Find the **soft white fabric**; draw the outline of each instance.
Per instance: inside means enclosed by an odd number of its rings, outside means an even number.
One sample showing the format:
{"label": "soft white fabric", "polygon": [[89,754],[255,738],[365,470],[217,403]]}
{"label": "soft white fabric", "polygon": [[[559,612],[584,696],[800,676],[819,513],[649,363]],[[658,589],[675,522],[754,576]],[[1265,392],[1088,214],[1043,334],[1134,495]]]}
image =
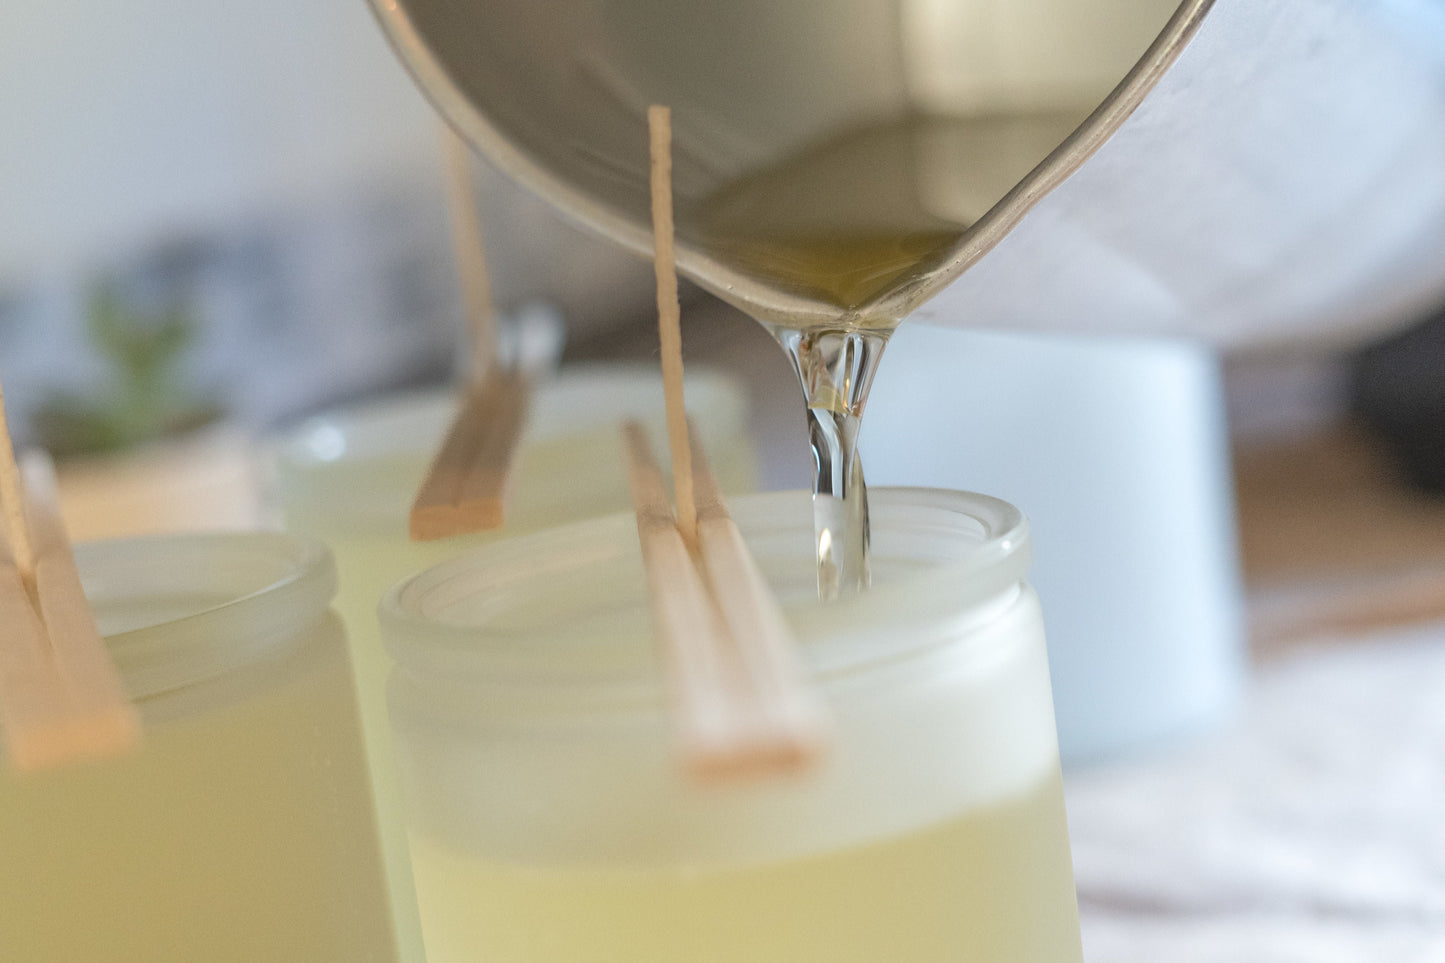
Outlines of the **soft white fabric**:
{"label": "soft white fabric", "polygon": [[1264,963],[1352,961],[1445,961],[1445,623],[1307,650],[1261,670],[1244,712],[1230,730],[1150,760],[1069,775],[1066,786],[1086,951],[1090,963],[1241,961]]}
{"label": "soft white fabric", "polygon": [[1445,7],[1433,0],[1217,0],[1192,42],[1134,115],[1076,174],[1043,200],[997,248],[913,316],[921,321],[953,325],[1190,335],[1224,346],[1303,341],[1347,343],[1410,319],[1445,296]]}

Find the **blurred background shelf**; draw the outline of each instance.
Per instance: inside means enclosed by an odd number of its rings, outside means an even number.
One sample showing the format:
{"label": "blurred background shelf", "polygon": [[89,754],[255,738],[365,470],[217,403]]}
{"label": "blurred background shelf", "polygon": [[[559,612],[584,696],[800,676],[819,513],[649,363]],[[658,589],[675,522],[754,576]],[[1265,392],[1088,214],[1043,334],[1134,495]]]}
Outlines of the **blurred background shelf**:
{"label": "blurred background shelf", "polygon": [[1250,629],[1256,656],[1268,657],[1293,644],[1324,634],[1362,632],[1381,627],[1445,618],[1445,499],[1413,488],[1381,442],[1357,422],[1342,422],[1299,438],[1243,445],[1234,456],[1242,560],[1247,583]]}

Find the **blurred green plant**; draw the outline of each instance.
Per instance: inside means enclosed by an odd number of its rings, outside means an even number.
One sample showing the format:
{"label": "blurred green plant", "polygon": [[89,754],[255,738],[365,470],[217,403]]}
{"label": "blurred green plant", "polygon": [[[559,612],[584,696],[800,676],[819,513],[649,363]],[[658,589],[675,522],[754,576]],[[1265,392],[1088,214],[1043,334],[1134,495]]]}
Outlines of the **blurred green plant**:
{"label": "blurred green plant", "polygon": [[88,337],[111,370],[105,392],[86,396],[62,392],[43,402],[31,423],[38,442],[58,457],[113,451],[198,428],[219,418],[220,406],[194,396],[184,388],[180,374],[184,353],[194,340],[198,326],[191,310],[178,303],[156,312],[143,312],[128,305],[113,282],[101,282],[93,288],[87,303],[86,328]]}

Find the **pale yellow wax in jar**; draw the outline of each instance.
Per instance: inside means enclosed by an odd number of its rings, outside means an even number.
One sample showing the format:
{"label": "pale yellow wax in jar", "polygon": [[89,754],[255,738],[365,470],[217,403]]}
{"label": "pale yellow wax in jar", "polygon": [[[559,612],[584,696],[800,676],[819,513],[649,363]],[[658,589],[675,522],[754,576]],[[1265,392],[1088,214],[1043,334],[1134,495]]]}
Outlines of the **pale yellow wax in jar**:
{"label": "pale yellow wax in jar", "polygon": [[[981,495],[882,488],[876,494],[874,584],[868,592],[831,605],[817,601],[806,493],[773,493],[733,499],[732,511],[797,632],[801,653],[830,712],[828,752],[804,773],[720,784],[690,780],[677,759],[632,516],[618,515],[497,544],[430,570],[397,588],[384,603],[382,630],[400,658],[387,684],[395,749],[405,799],[417,895],[430,963],[671,963],[834,961],[933,963],[1081,963],[1081,949],[1041,614],[1037,596],[1020,578],[1027,562],[1023,524],[984,543],[1006,516]],[[1005,558],[990,568],[950,564],[977,551],[980,559]]]}
{"label": "pale yellow wax in jar", "polygon": [[[135,756],[24,776],[0,770],[0,960],[40,963],[393,963],[395,950],[344,637],[338,620],[329,614],[272,657],[208,681],[140,701],[145,741]],[[171,598],[127,605],[122,617],[132,623],[158,622],[214,602]]]}
{"label": "pale yellow wax in jar", "polygon": [[[1061,818],[1062,784],[1055,772],[1029,792],[908,833],[846,849],[782,861],[736,866],[654,869],[552,867],[491,862],[416,835],[412,843],[424,925],[430,938],[431,963],[503,960],[513,963],[715,963],[792,963],[796,961],[945,963],[1079,963],[1078,924],[1067,838]],[[1037,911],[1022,919],[1017,906],[1032,905]]]}
{"label": "pale yellow wax in jar", "polygon": [[[380,638],[375,609],[385,592],[403,578],[497,538],[539,529],[627,507],[630,499],[619,439],[622,419],[662,410],[661,384],[655,368],[636,365],[596,365],[567,370],[539,391],[511,487],[504,529],[429,542],[412,542],[407,537],[407,516],[412,499],[455,411],[455,400],[447,393],[411,396],[344,411],[304,426],[279,452],[281,496],[287,528],[318,536],[332,548],[340,581],[334,607],[344,620],[351,646],[368,759],[405,963],[424,963],[385,702],[385,682],[391,663]],[[718,461],[719,478],[727,492],[745,491],[755,487],[755,460],[745,430],[745,408],[735,384],[705,372],[688,381],[698,420]]]}

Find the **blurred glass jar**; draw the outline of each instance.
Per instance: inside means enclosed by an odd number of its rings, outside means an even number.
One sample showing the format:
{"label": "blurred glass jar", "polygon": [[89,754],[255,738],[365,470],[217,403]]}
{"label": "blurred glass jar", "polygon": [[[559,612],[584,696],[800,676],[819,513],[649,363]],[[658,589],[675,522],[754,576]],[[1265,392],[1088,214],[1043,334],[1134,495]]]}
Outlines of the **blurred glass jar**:
{"label": "blurred glass jar", "polygon": [[0,772],[0,850],[7,870],[0,878],[0,959],[94,963],[117,961],[265,960],[271,963],[348,963],[397,959],[344,634],[328,605],[336,584],[331,558],[319,544],[279,533],[159,537],[80,544],[76,553],[87,596],[144,722],[144,744],[134,756],[23,776]]}
{"label": "blurred glass jar", "polygon": [[491,545],[418,576],[391,592],[381,608],[383,636],[396,660],[388,695],[427,947],[431,963],[495,959],[513,961],[905,960],[1078,961],[1079,935],[1041,619],[1036,596],[1023,580],[1030,553],[1026,523],[1012,506],[984,496],[925,489],[873,490],[874,589],[825,607],[817,602],[809,497],[802,492],[735,499],[734,516],[789,611],[807,661],[834,715],[835,741],[823,763],[801,776],[714,787],[688,781],[672,749],[633,517],[624,514]]}
{"label": "blurred glass jar", "polygon": [[1000,493],[1020,506],[1039,527],[1033,580],[1045,598],[1050,619],[1050,657],[1060,741],[1066,767],[1164,747],[1218,724],[1237,706],[1245,683],[1246,651],[1228,438],[1217,358],[1209,348],[1183,341],[953,330],[906,324],[895,336],[870,398],[869,424],[862,444],[872,479],[878,483],[978,488]]}
{"label": "blurred glass jar", "polygon": [[[408,515],[411,502],[456,411],[456,395],[449,391],[389,398],[309,419],[277,444],[273,457],[285,526],[323,538],[335,552],[340,579],[337,605],[352,645],[365,734],[394,900],[406,914],[399,921],[409,958],[420,959],[420,935],[414,912],[408,859],[387,723],[384,688],[390,661],[382,646],[375,615],[379,600],[398,580],[501,535],[494,532],[422,544],[408,540]],[[566,368],[539,390],[526,432],[503,534],[523,533],[625,508],[631,500],[621,446],[620,423],[637,417],[659,438],[666,426],[661,381],[655,365],[596,364]],[[685,380],[689,409],[727,492],[754,489],[757,465],[747,430],[747,406],[742,388],[726,376],[692,369]]]}
{"label": "blurred glass jar", "polygon": [[[538,391],[528,425],[503,531],[421,544],[408,540],[410,504],[455,413],[457,400],[451,390],[396,397],[339,410],[306,421],[277,444],[273,457],[281,509],[287,527],[323,538],[336,554],[340,583],[337,606],[352,635],[367,710],[379,706],[387,659],[375,634],[375,609],[380,598],[397,580],[501,534],[520,534],[625,508],[631,503],[619,429],[625,418],[637,418],[658,437],[666,430],[661,380],[654,365],[600,364],[566,368]],[[726,376],[705,371],[690,371],[685,381],[690,413],[716,465],[724,491],[741,492],[755,486],[755,458],[747,431],[747,407],[742,388]]]}

